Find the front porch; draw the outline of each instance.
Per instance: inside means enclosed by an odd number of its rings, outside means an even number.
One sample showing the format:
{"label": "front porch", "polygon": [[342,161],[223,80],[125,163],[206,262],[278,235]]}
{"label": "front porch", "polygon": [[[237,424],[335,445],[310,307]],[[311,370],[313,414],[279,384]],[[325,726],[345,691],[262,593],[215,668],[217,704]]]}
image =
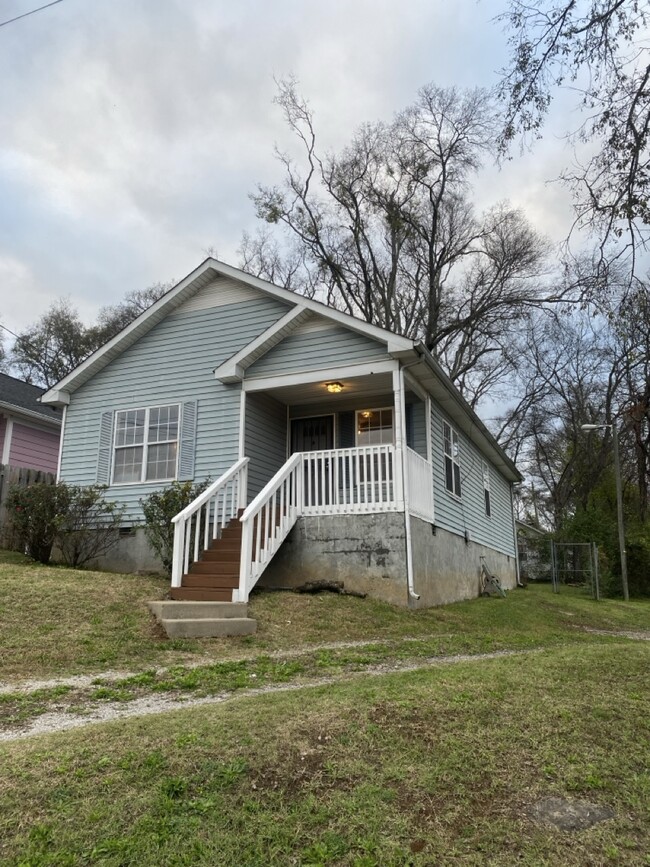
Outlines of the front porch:
{"label": "front porch", "polygon": [[400,543],[400,551],[407,550],[403,568],[411,588],[409,522],[412,515],[433,524],[434,515],[429,404],[426,396],[412,387],[398,367],[393,370],[327,380],[274,383],[249,381],[242,390],[239,461],[190,506],[176,517],[172,597],[176,599],[245,601],[299,518],[400,514],[405,537]]}

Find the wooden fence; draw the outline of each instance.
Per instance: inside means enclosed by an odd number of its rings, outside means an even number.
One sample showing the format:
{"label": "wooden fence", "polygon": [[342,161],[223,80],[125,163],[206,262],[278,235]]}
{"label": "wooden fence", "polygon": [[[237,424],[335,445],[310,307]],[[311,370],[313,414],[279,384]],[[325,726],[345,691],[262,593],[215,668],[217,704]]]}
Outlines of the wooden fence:
{"label": "wooden fence", "polygon": [[8,535],[9,524],[6,503],[9,490],[12,485],[27,486],[37,483],[55,484],[56,480],[55,474],[41,470],[0,464],[0,544],[5,545],[11,544]]}

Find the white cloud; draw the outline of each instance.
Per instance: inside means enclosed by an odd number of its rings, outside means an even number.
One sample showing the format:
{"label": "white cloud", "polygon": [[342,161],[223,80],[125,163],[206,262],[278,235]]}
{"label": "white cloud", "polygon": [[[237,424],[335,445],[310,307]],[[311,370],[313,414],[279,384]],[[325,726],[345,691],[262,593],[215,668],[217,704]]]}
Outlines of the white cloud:
{"label": "white cloud", "polygon": [[[11,327],[22,328],[59,296],[68,294],[89,319],[101,304],[115,302],[126,290],[186,274],[199,262],[207,245],[215,245],[223,258],[233,261],[243,228],[254,229],[255,219],[248,195],[258,181],[272,183],[280,178],[272,155],[273,143],[289,141],[278,110],[273,104],[274,78],[294,71],[313,106],[325,145],[335,148],[343,145],[358,122],[389,116],[412,100],[418,87],[429,80],[462,86],[489,84],[503,62],[504,36],[491,21],[500,4],[459,0],[454,3],[432,0],[334,0],[327,4],[297,0],[227,2],[223,0],[70,0],[0,30],[0,255],[4,277],[0,312],[13,318]],[[510,195],[545,232],[566,225],[566,200],[543,183],[562,161],[551,142],[529,159],[510,163],[500,175],[489,169],[476,192],[481,207]],[[15,2],[3,6],[5,17],[23,9]]]}

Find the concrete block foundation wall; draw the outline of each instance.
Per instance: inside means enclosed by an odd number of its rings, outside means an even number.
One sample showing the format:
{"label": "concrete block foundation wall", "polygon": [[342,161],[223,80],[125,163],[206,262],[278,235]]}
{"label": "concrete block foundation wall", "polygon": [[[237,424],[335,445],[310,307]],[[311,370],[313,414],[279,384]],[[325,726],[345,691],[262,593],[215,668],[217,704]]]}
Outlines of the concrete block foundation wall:
{"label": "concrete block foundation wall", "polygon": [[412,516],[411,525],[415,590],[420,600],[409,600],[407,586],[405,517],[401,512],[384,514],[313,517],[299,519],[282,547],[261,578],[260,585],[270,587],[294,587],[313,580],[342,581],[346,589],[364,592],[373,597],[399,606],[431,607],[478,596],[482,555],[491,572],[499,576],[505,590],[516,587],[516,563],[514,558],[439,528],[433,534],[431,525]]}
{"label": "concrete block foundation wall", "polygon": [[96,568],[102,570],[129,574],[139,572],[164,574],[165,570],[158,556],[153,550],[147,540],[143,529],[137,528],[130,534],[122,536],[116,545],[109,552],[92,563],[88,564],[89,568]]}
{"label": "concrete block foundation wall", "polygon": [[517,582],[515,557],[504,554],[473,541],[466,542],[464,537],[439,528],[433,533],[432,525],[412,516],[411,523],[415,592],[420,595],[420,600],[411,602],[414,607],[430,607],[479,596],[481,556],[485,557],[486,567],[499,578],[504,589],[514,589]]}
{"label": "concrete block foundation wall", "polygon": [[[430,607],[476,597],[479,592],[479,580],[482,555],[491,572],[499,576],[505,589],[516,587],[516,563],[514,558],[439,528],[433,533],[430,524],[412,516],[411,521],[415,591],[421,596],[419,600],[409,600],[407,588],[406,543],[404,514],[391,512],[383,514],[312,517],[299,519],[283,545],[265,571],[259,583],[261,587],[295,587],[314,580],[342,581],[346,589],[366,593],[372,597],[398,606]],[[162,564],[150,547],[142,529],[137,529],[132,535],[124,536],[110,553],[93,564],[97,568],[127,573],[142,572],[163,572]]]}
{"label": "concrete block foundation wall", "polygon": [[300,518],[261,578],[259,585],[269,587],[294,587],[313,580],[342,581],[346,589],[366,593],[375,598],[397,605],[407,605],[406,574],[406,548],[404,514],[391,512],[378,514],[313,517]]}

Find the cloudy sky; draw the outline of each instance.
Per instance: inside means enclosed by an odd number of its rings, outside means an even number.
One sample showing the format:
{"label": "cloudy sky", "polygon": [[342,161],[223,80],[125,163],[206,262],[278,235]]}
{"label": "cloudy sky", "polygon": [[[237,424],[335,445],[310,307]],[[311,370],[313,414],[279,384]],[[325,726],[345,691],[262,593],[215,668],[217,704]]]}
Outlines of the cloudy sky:
{"label": "cloudy sky", "polygon": [[[463,87],[491,86],[506,60],[506,37],[493,17],[504,7],[502,0],[276,0],[67,0],[0,29],[0,322],[16,332],[35,320],[57,297],[68,296],[86,321],[91,321],[101,305],[118,302],[126,291],[185,276],[203,259],[207,248],[215,249],[221,259],[236,265],[242,230],[254,230],[256,221],[248,195],[258,182],[279,182],[282,172],[273,157],[273,144],[286,145],[290,139],[273,99],[276,78],[295,73],[312,105],[323,142],[333,149],[345,143],[352,129],[365,120],[386,119],[413,100],[419,87],[426,82]],[[505,197],[524,209],[535,226],[556,241],[565,235],[571,217],[567,194],[545,181],[556,176],[569,157],[559,135],[568,120],[557,112],[540,147],[499,169],[488,165],[476,183],[476,202],[483,208]],[[41,5],[46,0],[0,0],[0,22]]]}

